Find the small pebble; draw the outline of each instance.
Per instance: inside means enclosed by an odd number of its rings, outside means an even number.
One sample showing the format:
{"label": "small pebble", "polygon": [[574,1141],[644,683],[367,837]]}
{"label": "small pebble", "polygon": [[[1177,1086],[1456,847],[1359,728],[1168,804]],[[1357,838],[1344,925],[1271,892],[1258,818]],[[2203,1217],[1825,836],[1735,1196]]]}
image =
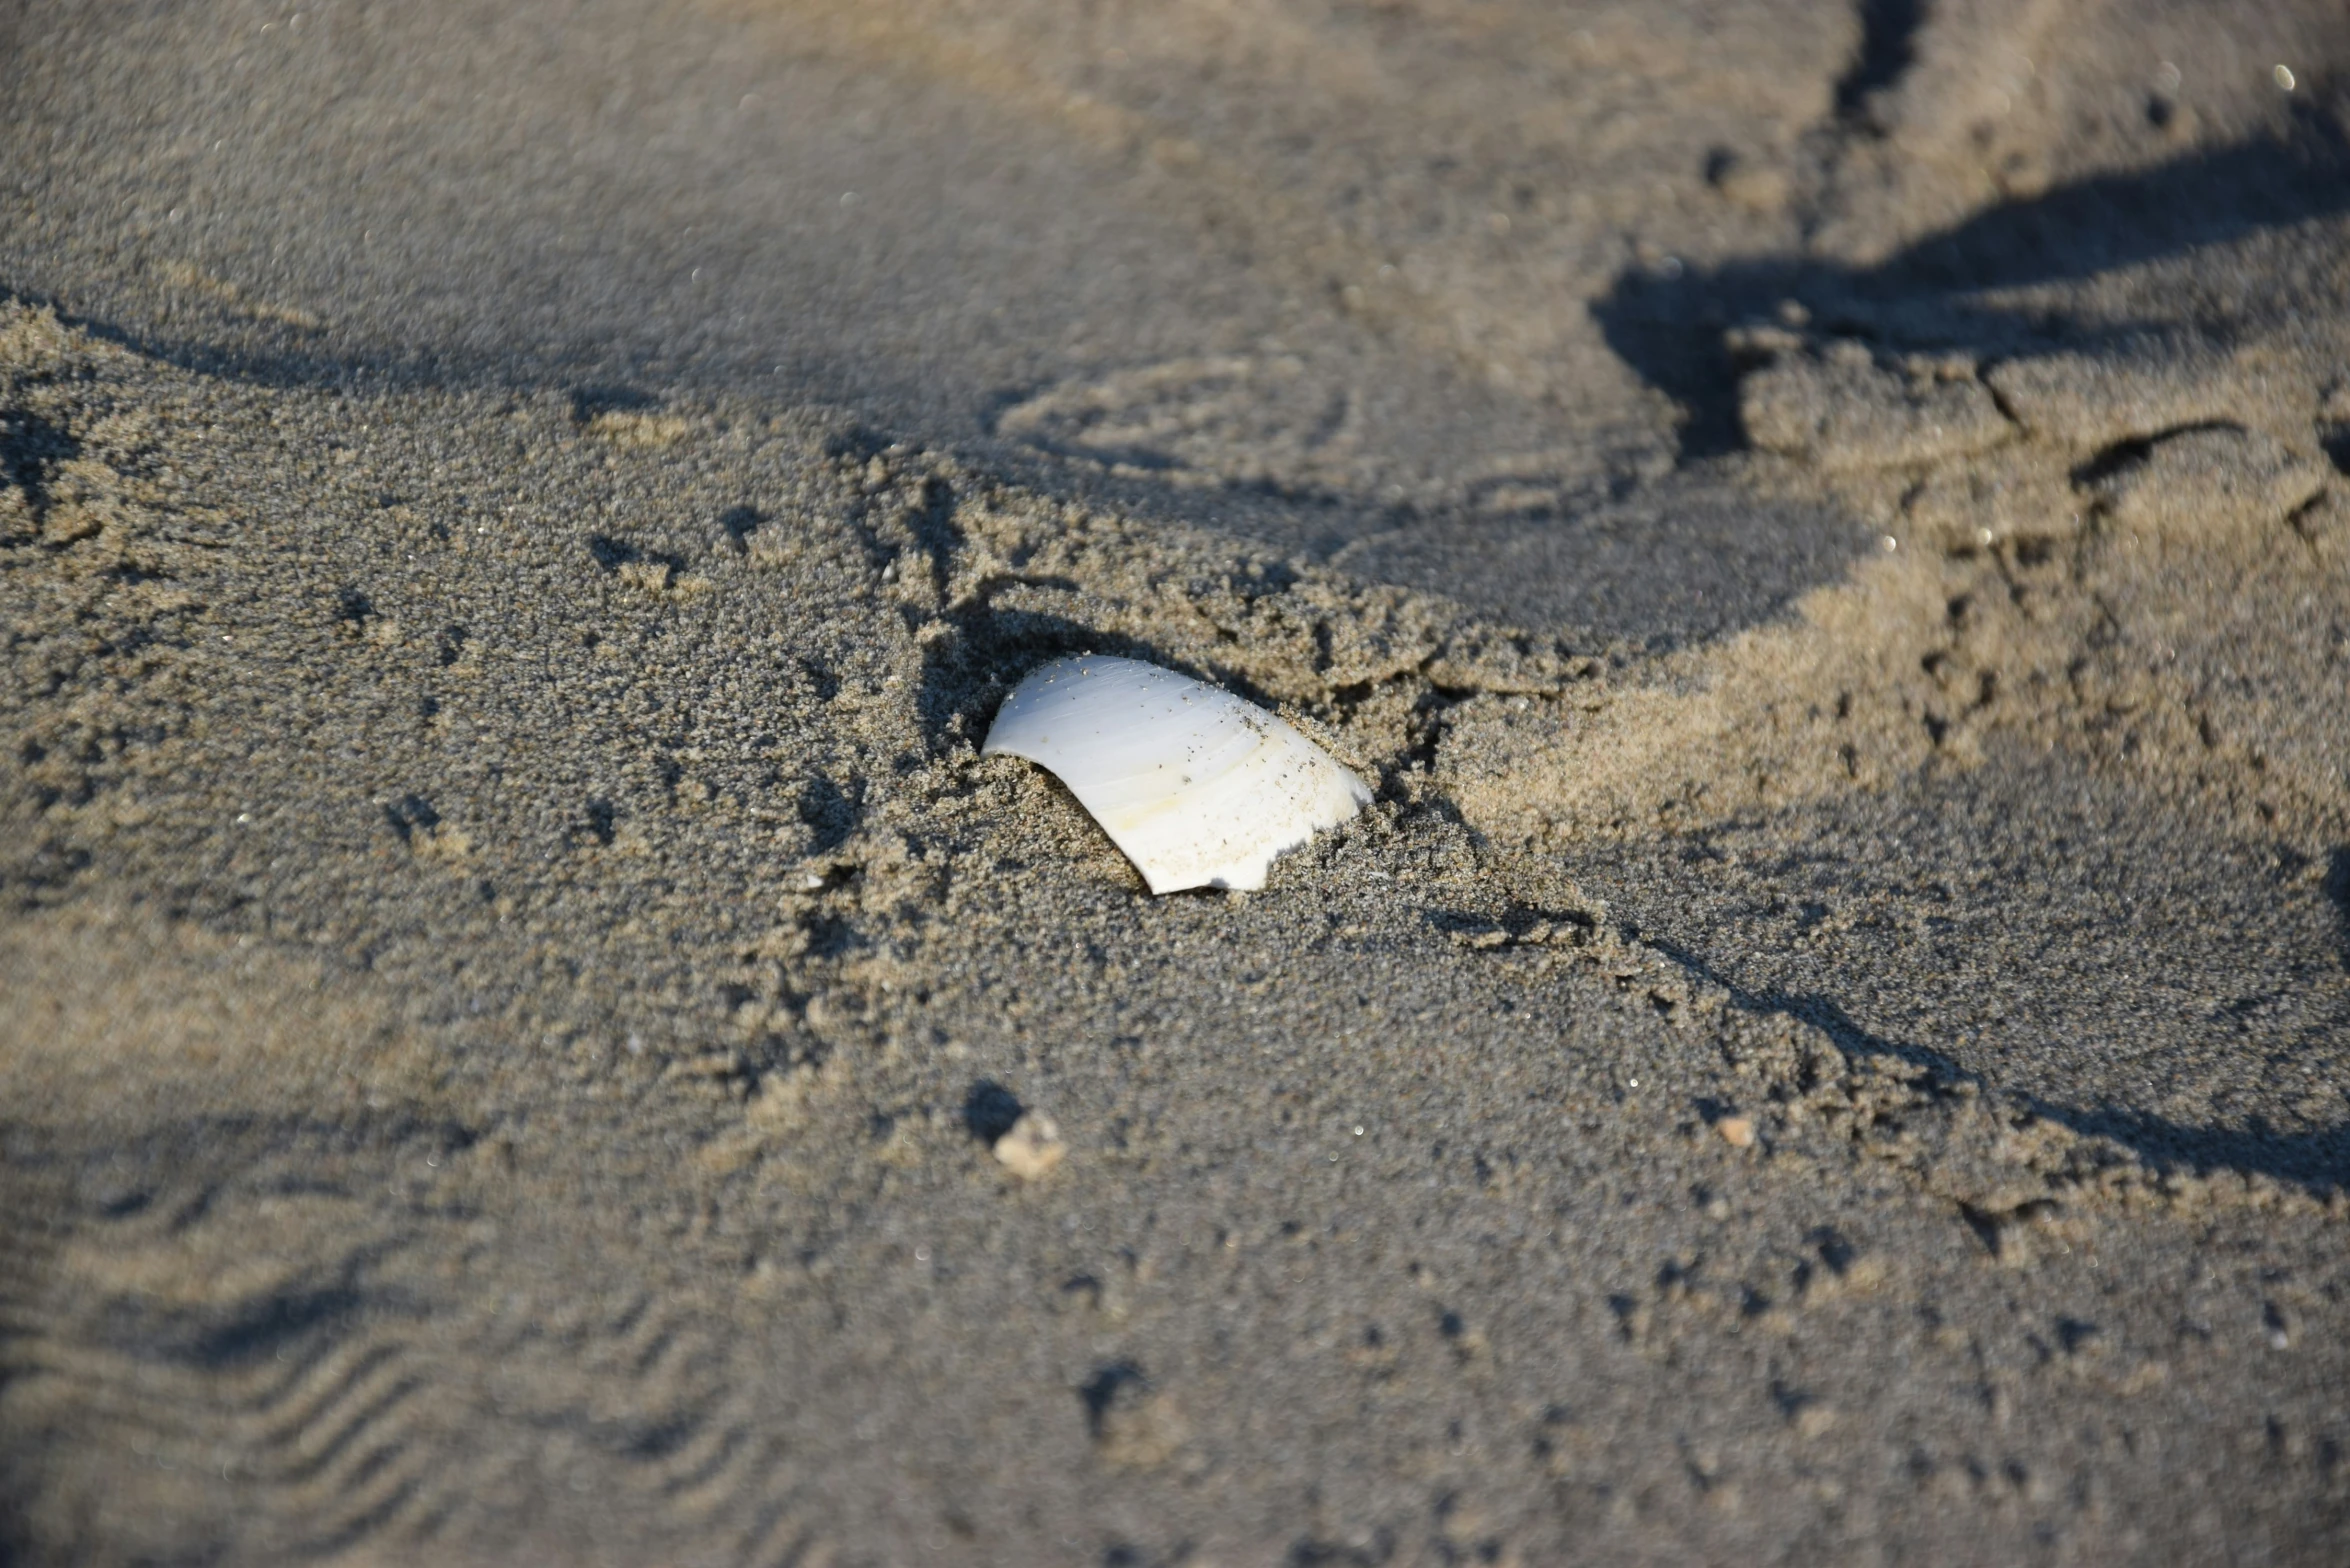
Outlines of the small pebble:
{"label": "small pebble", "polygon": [[1733,1147],[1741,1150],[1751,1148],[1756,1140],[1756,1130],[1751,1119],[1741,1116],[1730,1116],[1721,1119],[1715,1123],[1715,1129],[1722,1139]]}
{"label": "small pebble", "polygon": [[1065,1153],[1065,1146],[1053,1121],[1039,1112],[1026,1112],[991,1146],[995,1159],[1013,1173],[1026,1180],[1036,1180],[1046,1175],[1059,1164]]}

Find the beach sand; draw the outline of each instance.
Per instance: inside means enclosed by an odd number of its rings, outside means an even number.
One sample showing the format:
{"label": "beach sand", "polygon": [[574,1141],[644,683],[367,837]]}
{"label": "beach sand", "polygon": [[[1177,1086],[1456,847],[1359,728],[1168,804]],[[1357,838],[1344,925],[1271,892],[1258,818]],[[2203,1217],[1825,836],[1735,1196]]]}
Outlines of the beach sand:
{"label": "beach sand", "polygon": [[[2333,0],[1044,5],[31,3],[0,29],[0,1560],[28,1563],[2337,1563],[2350,1553],[2350,25]],[[1264,892],[1156,897],[1048,774],[977,752],[997,703],[1037,663],[1085,650],[1152,658],[1280,709],[1376,788],[1362,817],[1281,860]]]}

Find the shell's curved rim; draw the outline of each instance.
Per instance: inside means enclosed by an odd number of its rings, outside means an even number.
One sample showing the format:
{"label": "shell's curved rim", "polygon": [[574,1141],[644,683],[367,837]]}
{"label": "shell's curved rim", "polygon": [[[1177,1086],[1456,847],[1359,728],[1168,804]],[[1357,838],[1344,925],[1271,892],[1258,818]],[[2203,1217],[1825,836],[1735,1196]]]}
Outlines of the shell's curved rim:
{"label": "shell's curved rim", "polygon": [[1200,887],[1261,889],[1274,859],[1355,816],[1372,799],[1370,788],[1293,724],[1231,691],[1159,665],[1116,655],[1083,654],[1052,660],[1029,671],[1007,696],[991,726],[981,754],[1022,756],[1053,773],[1144,877],[1154,894]]}

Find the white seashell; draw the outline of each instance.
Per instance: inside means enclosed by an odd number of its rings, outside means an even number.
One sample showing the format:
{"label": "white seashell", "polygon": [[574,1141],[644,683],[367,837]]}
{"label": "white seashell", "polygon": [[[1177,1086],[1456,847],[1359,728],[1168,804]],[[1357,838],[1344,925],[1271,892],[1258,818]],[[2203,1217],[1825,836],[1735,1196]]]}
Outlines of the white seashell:
{"label": "white seashell", "polygon": [[1011,754],[1036,762],[1056,775],[1142,873],[1154,895],[1197,887],[1259,890],[1276,856],[1353,817],[1372,797],[1362,782],[1284,720],[1218,688],[1147,663],[1126,658],[1086,656],[1055,661],[1029,674],[1003,703],[989,732],[982,755]]}

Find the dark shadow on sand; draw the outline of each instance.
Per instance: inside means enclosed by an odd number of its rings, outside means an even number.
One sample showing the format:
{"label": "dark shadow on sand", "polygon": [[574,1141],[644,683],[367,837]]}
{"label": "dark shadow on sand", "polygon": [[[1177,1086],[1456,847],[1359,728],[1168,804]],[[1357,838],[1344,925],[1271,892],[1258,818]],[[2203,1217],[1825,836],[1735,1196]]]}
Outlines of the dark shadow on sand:
{"label": "dark shadow on sand", "polygon": [[[2272,1130],[2257,1116],[2246,1127],[2193,1126],[2124,1107],[2073,1107],[2032,1096],[2015,1096],[2011,1102],[2083,1135],[2112,1139],[2157,1171],[2224,1169],[2292,1182],[2320,1194],[2350,1189],[2350,1123],[2294,1134]],[[1935,1090],[1966,1082],[1987,1093],[1995,1090],[1993,1083],[1941,1053],[1874,1033],[1855,1021],[1841,1004],[1823,994],[1744,989],[1691,949],[1645,934],[1640,941],[1697,977],[1724,988],[1737,1008],[1751,1013],[1791,1017],[1821,1030],[1846,1057],[1891,1059],[1924,1071]],[[2336,875],[2345,884],[2336,901],[2350,907],[2350,850],[2335,855]]]}
{"label": "dark shadow on sand", "polygon": [[1961,349],[1991,358],[2061,344],[2075,348],[2146,335],[2142,327],[2086,327],[2057,314],[2019,314],[1968,300],[1974,291],[2074,280],[2350,210],[2350,144],[2330,117],[2303,105],[2289,135],[2185,156],[2145,172],[2098,176],[1995,207],[1912,245],[1879,265],[1857,268],[1792,255],[1741,259],[1710,270],[1628,270],[1592,311],[1612,349],[1650,384],[1677,400],[1690,414],[1682,435],[1684,460],[1718,455],[1743,445],[1736,407],[1737,370],[1722,342],[1726,327],[1767,318],[1786,300],[1802,306],[1816,330],[1911,349]]}

